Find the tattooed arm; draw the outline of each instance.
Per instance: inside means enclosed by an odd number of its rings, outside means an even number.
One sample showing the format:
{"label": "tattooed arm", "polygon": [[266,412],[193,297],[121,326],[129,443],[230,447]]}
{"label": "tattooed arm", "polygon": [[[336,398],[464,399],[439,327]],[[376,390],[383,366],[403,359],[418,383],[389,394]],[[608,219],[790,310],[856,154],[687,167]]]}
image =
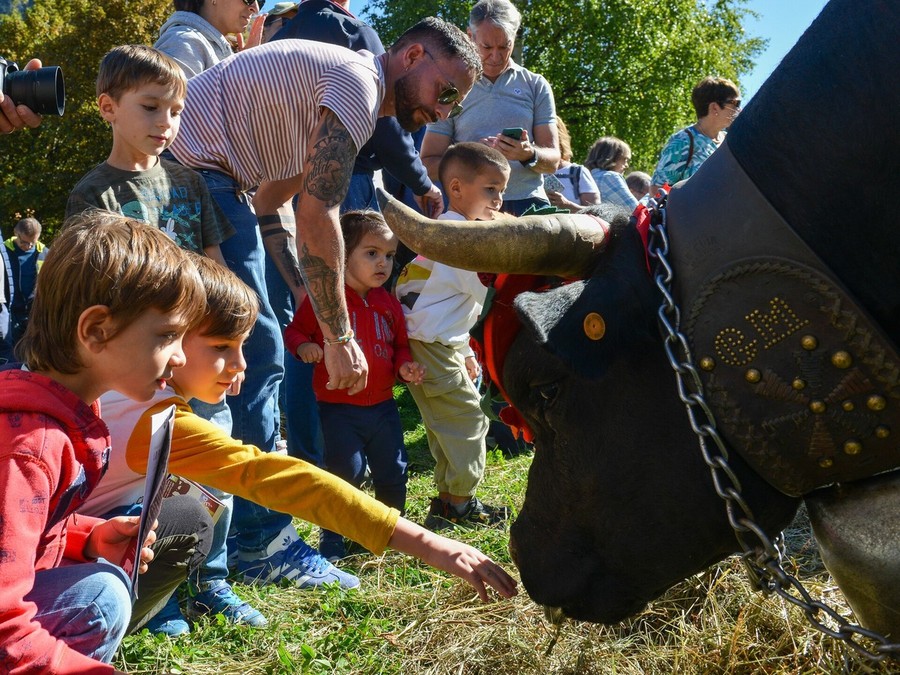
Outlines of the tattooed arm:
{"label": "tattooed arm", "polygon": [[298,193],[302,186],[302,175],[285,180],[266,182],[259,186],[253,200],[261,235],[267,254],[275,265],[293,296],[295,301],[295,306],[299,307],[306,296],[306,292],[297,255],[295,218],[291,202],[294,195]]}
{"label": "tattooed arm", "polygon": [[[344,286],[344,248],[338,218],[338,210],[347,193],[357,150],[348,131],[332,111],[322,107],[322,114],[309,142],[296,214],[299,249],[299,266],[314,310],[326,340],[346,335],[351,328],[345,301]],[[368,368],[364,355],[354,339],[343,343],[324,345],[324,359],[329,378],[328,389],[347,389],[350,394],[359,393],[366,385]]]}

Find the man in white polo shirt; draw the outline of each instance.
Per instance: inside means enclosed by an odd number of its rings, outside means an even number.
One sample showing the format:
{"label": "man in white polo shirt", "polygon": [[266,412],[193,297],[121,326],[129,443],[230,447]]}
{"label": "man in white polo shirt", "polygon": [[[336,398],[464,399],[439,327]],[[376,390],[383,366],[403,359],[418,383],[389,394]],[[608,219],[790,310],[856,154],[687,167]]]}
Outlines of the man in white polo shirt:
{"label": "man in white polo shirt", "polygon": [[[394,115],[404,129],[412,131],[461,111],[460,104],[481,72],[481,62],[472,43],[456,26],[431,16],[407,30],[387,52],[379,56],[322,43],[298,40],[278,40],[234,55],[191,79],[179,133],[169,150],[179,162],[200,172],[237,233],[221,247],[229,267],[256,290],[261,300],[260,318],[244,348],[248,367],[241,393],[229,401],[234,423],[232,436],[271,452],[279,425],[274,414],[278,385],[283,375],[281,335],[265,291],[264,247],[287,282],[298,306],[308,292],[325,337],[325,361],[332,388],[360,392],[367,382],[367,363],[353,336],[343,294],[344,252],[337,211],[348,189],[357,150],[370,138],[378,117]],[[293,577],[295,562],[283,556],[282,534],[290,531],[290,517],[249,504],[236,503],[234,518],[243,570],[254,557],[261,563],[253,572],[270,581]]]}

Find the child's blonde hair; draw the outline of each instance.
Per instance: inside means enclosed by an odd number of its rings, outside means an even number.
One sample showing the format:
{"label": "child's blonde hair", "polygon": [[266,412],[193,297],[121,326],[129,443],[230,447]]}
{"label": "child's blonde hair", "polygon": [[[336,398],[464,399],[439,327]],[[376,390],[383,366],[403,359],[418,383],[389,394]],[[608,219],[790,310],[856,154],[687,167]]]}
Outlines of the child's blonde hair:
{"label": "child's blonde hair", "polygon": [[259,312],[259,300],[255,292],[233,272],[208,257],[188,252],[189,257],[199,272],[206,295],[206,306],[205,313],[196,330],[202,335],[234,339],[246,336],[254,326]]}
{"label": "child's blonde hair", "polygon": [[199,275],[184,253],[166,234],[154,227],[107,211],[89,210],[66,221],[60,234],[56,237],[38,276],[34,302],[26,332],[16,349],[16,354],[30,369],[39,371],[52,370],[67,374],[77,373],[84,365],[79,358],[76,335],[80,316],[89,307],[100,305],[107,307],[115,323],[115,332],[123,330],[149,309],[179,314],[187,330],[202,318],[204,305],[204,291]]}

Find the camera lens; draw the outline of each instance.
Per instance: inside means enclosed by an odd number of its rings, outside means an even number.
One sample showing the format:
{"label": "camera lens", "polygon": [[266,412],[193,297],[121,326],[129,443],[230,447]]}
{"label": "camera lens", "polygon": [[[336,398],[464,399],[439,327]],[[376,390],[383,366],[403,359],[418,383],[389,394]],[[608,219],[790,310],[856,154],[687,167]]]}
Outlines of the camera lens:
{"label": "camera lens", "polygon": [[62,116],[65,108],[65,88],[61,68],[57,66],[52,66],[28,71],[7,71],[4,92],[18,105],[24,105],[39,114],[46,114]]}

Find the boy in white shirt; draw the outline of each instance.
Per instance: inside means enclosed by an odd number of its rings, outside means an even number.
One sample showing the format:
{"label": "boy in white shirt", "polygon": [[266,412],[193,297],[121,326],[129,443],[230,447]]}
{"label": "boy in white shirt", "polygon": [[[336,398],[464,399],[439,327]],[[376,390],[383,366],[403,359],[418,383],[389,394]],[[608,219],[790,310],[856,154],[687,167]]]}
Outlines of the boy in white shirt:
{"label": "boy in white shirt", "polygon": [[[476,273],[455,268],[418,256],[404,268],[397,282],[396,293],[404,310],[410,347],[414,360],[427,368],[422,384],[410,384],[409,389],[422,415],[431,453],[436,462],[435,481],[439,494],[432,499],[425,526],[436,531],[454,525],[472,526],[498,524],[508,519],[508,508],[484,505],[474,494],[484,475],[488,421],[479,405],[479,393],[473,381],[479,376],[479,367],[469,343],[469,331],[480,314],[487,290]],[[445,220],[493,220],[499,211],[510,173],[509,164],[500,152],[481,143],[467,142],[453,145],[444,153],[439,170],[440,180],[449,199],[449,209],[439,218]]]}

